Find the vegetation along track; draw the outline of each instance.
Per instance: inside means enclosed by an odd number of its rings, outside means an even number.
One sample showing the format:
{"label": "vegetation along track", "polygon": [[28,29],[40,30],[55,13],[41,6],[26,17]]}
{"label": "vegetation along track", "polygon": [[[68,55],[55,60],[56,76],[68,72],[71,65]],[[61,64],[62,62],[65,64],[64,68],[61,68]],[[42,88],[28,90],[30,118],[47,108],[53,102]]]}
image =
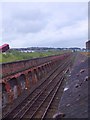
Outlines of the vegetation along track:
{"label": "vegetation along track", "polygon": [[[3,118],[3,120],[6,119],[13,119],[11,120],[18,118],[20,120],[26,118],[39,118],[44,119],[45,117],[48,118],[53,116],[50,116],[50,112],[47,112],[51,110],[50,109],[53,104],[55,100],[55,98],[58,94],[58,91],[60,91],[60,87],[65,76],[65,73],[71,62],[70,58],[66,59],[68,60],[65,60],[63,64],[58,66],[56,70],[55,70],[53,74],[52,74],[39,86],[27,97],[24,101],[20,104],[10,113]],[[47,114],[49,113],[49,115]]]}

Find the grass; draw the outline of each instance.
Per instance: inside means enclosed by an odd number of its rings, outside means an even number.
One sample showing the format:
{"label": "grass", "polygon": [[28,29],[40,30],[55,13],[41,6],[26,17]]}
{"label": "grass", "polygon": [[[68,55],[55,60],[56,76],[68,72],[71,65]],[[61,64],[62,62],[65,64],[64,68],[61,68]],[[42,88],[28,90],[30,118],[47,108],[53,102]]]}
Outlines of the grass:
{"label": "grass", "polygon": [[52,55],[56,55],[64,53],[66,51],[54,51],[40,52],[36,52],[28,53],[24,53],[14,50],[13,51],[9,51],[6,53],[0,53],[0,63],[9,62],[11,62],[21,60],[29,59],[33,58],[44,57]]}
{"label": "grass", "polygon": [[2,61],[2,54],[0,52],[0,64]]}

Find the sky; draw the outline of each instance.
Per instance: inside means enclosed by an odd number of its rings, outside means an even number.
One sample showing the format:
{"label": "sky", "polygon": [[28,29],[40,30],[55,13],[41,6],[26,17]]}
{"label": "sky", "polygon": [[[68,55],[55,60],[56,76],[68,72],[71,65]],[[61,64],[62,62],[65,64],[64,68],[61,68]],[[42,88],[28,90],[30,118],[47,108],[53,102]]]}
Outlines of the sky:
{"label": "sky", "polygon": [[85,47],[85,43],[88,39],[88,3],[82,2],[4,2],[0,3],[0,35],[1,33],[0,41],[0,45],[7,43],[9,44],[11,48],[39,47],[56,47],[54,48],[60,47],[58,48],[63,47],[67,48],[72,47],[78,47],[82,48]]}

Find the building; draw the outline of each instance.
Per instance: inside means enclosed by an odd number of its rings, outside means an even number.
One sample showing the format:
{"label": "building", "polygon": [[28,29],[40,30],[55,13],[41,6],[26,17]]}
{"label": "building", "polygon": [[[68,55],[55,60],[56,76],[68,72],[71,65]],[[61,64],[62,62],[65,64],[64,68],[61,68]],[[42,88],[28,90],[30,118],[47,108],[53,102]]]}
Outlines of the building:
{"label": "building", "polygon": [[90,41],[89,39],[86,43],[86,49],[89,50],[90,50]]}
{"label": "building", "polygon": [[1,46],[0,47],[0,52],[7,52],[5,51],[9,50],[9,44],[5,44]]}

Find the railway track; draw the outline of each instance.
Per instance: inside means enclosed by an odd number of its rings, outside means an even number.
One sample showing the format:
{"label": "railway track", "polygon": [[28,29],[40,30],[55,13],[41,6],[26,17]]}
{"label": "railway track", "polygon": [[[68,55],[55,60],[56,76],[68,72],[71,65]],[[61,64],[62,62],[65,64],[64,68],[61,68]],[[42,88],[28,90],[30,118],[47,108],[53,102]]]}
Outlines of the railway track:
{"label": "railway track", "polygon": [[55,102],[59,99],[56,98],[58,98],[58,94],[59,94],[62,83],[65,77],[65,73],[67,72],[67,68],[68,68],[71,62],[70,58],[67,58],[69,59],[65,60],[63,64],[58,66],[56,70],[39,86],[22,102],[10,113],[7,114],[2,120],[10,119],[13,120],[17,118],[20,120],[24,120],[26,118],[32,119],[33,118],[42,118],[40,119],[48,118],[52,118],[52,112],[51,112],[54,108],[54,112],[56,108],[51,107],[54,106]]}

